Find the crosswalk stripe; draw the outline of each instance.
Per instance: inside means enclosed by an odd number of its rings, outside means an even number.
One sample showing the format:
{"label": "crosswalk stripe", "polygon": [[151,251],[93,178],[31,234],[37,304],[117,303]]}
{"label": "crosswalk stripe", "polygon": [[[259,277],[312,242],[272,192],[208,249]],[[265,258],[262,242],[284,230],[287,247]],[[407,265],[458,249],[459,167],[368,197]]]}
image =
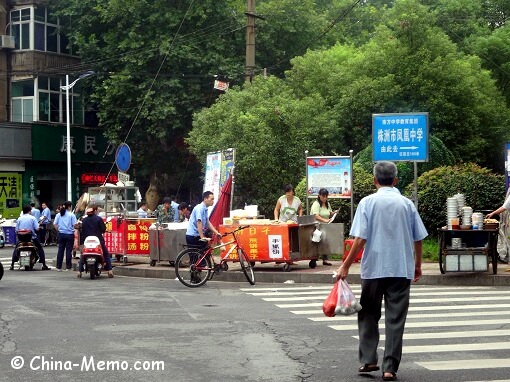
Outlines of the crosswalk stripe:
{"label": "crosswalk stripe", "polygon": [[[479,304],[481,305],[473,304],[468,305],[452,305],[430,306],[424,306],[410,307],[408,312],[421,311],[435,311],[442,310],[440,311],[455,310],[463,310],[476,308],[477,309],[485,309],[496,310],[499,308],[510,308],[510,304]],[[299,315],[311,314],[312,315],[323,314],[323,310],[299,310],[290,312],[294,314]],[[306,304],[305,303],[306,307],[310,307],[310,304]]]}
{"label": "crosswalk stripe", "polygon": [[[474,296],[472,297],[468,296],[464,297],[426,298],[413,299],[413,297],[411,294],[411,304],[436,303],[461,302],[470,302],[477,301],[490,302],[492,301],[497,302],[505,300],[510,300],[510,296],[501,296],[492,292],[491,296]],[[297,301],[320,300],[324,300],[328,296],[324,295],[322,296],[292,297],[283,297],[265,298],[261,298],[265,301],[272,302]],[[321,304],[314,306],[323,306]],[[291,306],[283,306],[286,307],[293,307]]]}
{"label": "crosswalk stripe", "polygon": [[439,371],[451,370],[466,369],[471,369],[506,368],[510,368],[510,358],[502,359],[481,359],[475,360],[471,359],[465,360],[436,361],[428,362],[416,362],[416,364],[430,370]]}
{"label": "crosswalk stripe", "polygon": [[[312,290],[331,290],[333,285],[332,283],[331,285],[319,286],[301,286],[289,287],[281,286],[283,287],[255,288],[240,288],[241,291],[249,293],[256,291],[287,291]],[[415,285],[411,287],[411,292],[417,290],[421,290],[450,291],[453,289],[450,287],[441,287],[425,285]],[[493,289],[492,287],[476,286],[466,286],[461,288],[464,290],[480,290]],[[360,289],[362,285],[356,284],[350,284],[351,290],[356,288]]]}
{"label": "crosswalk stripe", "polygon": [[473,351],[480,350],[506,350],[510,349],[510,342],[506,341],[504,342],[480,343],[475,343],[447,344],[441,345],[437,344],[431,345],[403,346],[403,354],[427,353],[448,352]]}
{"label": "crosswalk stripe", "polygon": [[[510,336],[510,329],[493,329],[489,330],[462,331],[437,332],[437,331],[426,333],[404,333],[404,340],[436,339],[457,338],[487,337]],[[380,335],[380,341],[385,341],[385,335]],[[359,340],[359,336],[354,336],[352,337]]]}
{"label": "crosswalk stripe", "polygon": [[[491,290],[487,291],[460,291],[456,292],[450,291],[441,292],[431,291],[417,291],[411,292],[411,297],[426,296],[451,296],[455,295],[459,296],[466,295],[494,295],[494,291]],[[261,293],[253,292],[248,294],[259,297],[268,296],[309,296],[314,296],[312,295],[320,296],[324,299],[330,293],[324,293],[321,291],[301,291],[299,292],[265,292]],[[502,291],[498,292],[498,296],[506,295],[510,295],[510,290],[508,291]],[[362,292],[361,290],[351,289],[356,295]]]}
{"label": "crosswalk stripe", "polygon": [[[435,313],[425,314],[408,314],[406,319],[421,319],[451,317],[465,317],[488,316],[503,316],[510,315],[510,311],[472,311],[460,312]],[[317,322],[340,321],[352,318],[349,316],[344,316],[338,315],[334,317],[311,317],[308,319]],[[380,320],[384,320],[384,315],[382,315]],[[353,319],[358,318],[355,314]]]}
{"label": "crosswalk stripe", "polygon": [[[475,355],[490,352],[494,356],[508,356],[510,348],[510,327],[510,289],[489,287],[455,287],[413,286],[411,290],[410,306],[405,327],[403,354],[414,354],[417,358],[422,354],[438,354],[443,361],[417,362],[413,363],[431,371],[439,370],[498,369],[510,368],[510,358],[485,360]],[[324,317],[321,307],[332,286],[310,289],[306,287],[294,287],[245,289],[246,293],[270,303],[279,308],[287,309],[291,313],[319,324],[323,322],[330,328],[344,333],[359,341],[357,319],[357,315],[347,316]],[[467,352],[473,352],[475,358],[469,360],[457,359]],[[351,286],[354,293],[359,298],[361,286],[357,285]],[[383,334],[385,327],[383,310],[379,328]],[[384,348],[386,335],[380,334],[380,349]],[[510,382],[510,380],[494,380],[488,377],[491,382]]]}
{"label": "crosswalk stripe", "polygon": [[[510,319],[497,319],[493,320],[480,320],[458,321],[436,322],[406,322],[405,329],[414,328],[420,328],[443,327],[468,326],[491,325],[497,325],[510,324]],[[332,329],[341,331],[354,330],[358,329],[358,325],[329,325]],[[384,323],[380,323],[378,328],[382,329],[385,328]]]}

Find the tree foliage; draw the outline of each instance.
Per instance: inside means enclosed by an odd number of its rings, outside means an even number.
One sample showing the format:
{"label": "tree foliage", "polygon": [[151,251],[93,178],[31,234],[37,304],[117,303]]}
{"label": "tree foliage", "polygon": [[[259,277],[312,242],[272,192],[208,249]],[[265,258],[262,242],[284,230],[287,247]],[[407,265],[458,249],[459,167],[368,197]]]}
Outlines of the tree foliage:
{"label": "tree foliage", "polygon": [[193,153],[204,163],[207,152],[230,148],[236,148],[235,191],[240,197],[234,202],[238,207],[246,203],[259,205],[264,214],[271,216],[278,197],[282,195],[285,184],[295,184],[304,176],[305,150],[312,149],[315,156],[327,153],[334,140],[334,133],[331,122],[327,117],[323,100],[319,97],[312,95],[301,98],[295,98],[292,90],[284,81],[274,77],[266,79],[261,78],[244,88],[231,89],[212,106],[195,115],[194,126],[187,140]]}

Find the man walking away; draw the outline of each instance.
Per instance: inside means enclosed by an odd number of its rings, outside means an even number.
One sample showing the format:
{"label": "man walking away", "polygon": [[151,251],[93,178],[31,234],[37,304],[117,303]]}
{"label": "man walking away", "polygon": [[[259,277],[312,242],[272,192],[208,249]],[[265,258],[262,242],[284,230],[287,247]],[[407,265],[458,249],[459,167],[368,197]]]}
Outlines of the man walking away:
{"label": "man walking away", "polygon": [[384,381],[394,381],[401,361],[404,328],[409,305],[410,285],[411,280],[418,281],[421,276],[422,240],[427,236],[427,232],[413,202],[401,195],[396,187],[397,181],[397,168],[393,162],[379,162],[374,167],[374,182],[377,192],[362,199],[359,204],[353,221],[350,233],[355,239],[349,254],[345,261],[338,269],[338,278],[345,279],[356,255],[363,246],[365,247],[361,265],[362,288],[360,302],[363,308],[358,314],[359,346],[360,374],[379,370],[377,353],[379,338],[379,330],[378,323],[381,316],[382,299],[384,298],[386,339],[382,368]]}

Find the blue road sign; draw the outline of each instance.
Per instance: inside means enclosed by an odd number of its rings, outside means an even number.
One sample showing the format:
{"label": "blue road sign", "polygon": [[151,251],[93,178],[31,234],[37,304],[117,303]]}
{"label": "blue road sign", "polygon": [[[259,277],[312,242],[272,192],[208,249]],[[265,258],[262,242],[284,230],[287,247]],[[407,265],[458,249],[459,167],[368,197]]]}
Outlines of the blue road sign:
{"label": "blue road sign", "polygon": [[429,132],[428,113],[404,113],[372,114],[372,138],[373,158],[374,162],[381,161],[417,161],[424,162],[428,161],[429,153]]}

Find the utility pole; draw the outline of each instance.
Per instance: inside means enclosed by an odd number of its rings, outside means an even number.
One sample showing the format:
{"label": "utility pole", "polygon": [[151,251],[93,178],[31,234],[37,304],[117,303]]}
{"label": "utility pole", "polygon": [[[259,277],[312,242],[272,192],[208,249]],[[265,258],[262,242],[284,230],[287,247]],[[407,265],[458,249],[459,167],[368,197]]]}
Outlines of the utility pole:
{"label": "utility pole", "polygon": [[244,14],[247,16],[246,39],[246,50],[245,73],[245,82],[251,82],[254,74],[255,66],[255,5],[255,0],[247,0],[247,10]]}

